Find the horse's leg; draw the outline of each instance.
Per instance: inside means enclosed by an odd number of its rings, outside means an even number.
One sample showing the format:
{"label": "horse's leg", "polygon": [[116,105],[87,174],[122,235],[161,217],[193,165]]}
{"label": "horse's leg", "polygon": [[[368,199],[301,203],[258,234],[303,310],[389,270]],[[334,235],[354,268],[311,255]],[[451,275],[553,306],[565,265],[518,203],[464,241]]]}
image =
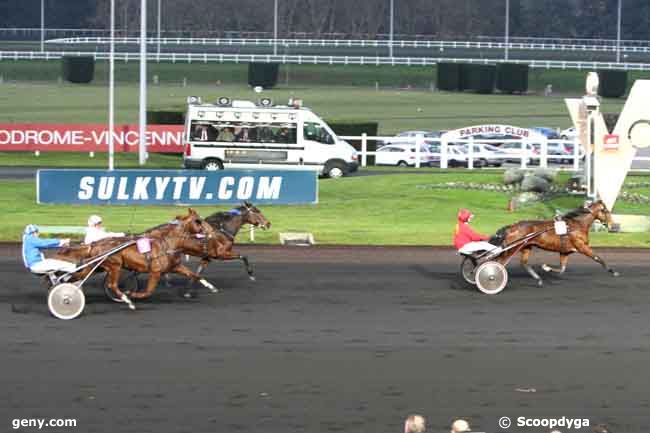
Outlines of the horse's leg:
{"label": "horse's leg", "polygon": [[140,292],[133,292],[128,295],[133,299],[144,299],[150,297],[154,292],[160,280],[161,276],[161,271],[150,271],[149,274],[149,278],[147,282],[147,285],[144,291]]}
{"label": "horse's leg", "polygon": [[239,254],[237,254],[231,251],[227,251],[221,258],[223,260],[241,260],[243,263],[250,280],[255,281],[255,278],[252,266],[251,266],[247,257]]}
{"label": "horse's leg", "polygon": [[541,278],[528,263],[532,247],[526,247],[521,250],[521,264],[524,268],[537,282],[538,286],[542,286],[543,282]]}
{"label": "horse's leg", "polygon": [[183,275],[193,280],[193,281],[201,283],[205,287],[213,293],[217,293],[219,290],[206,280],[197,273],[192,272],[189,268],[181,264],[179,264],[171,270],[174,272]]}
{"label": "horse's leg", "polygon": [[121,273],[121,266],[114,268],[108,268],[107,270],[109,278],[108,279],[108,284],[109,288],[113,291],[117,298],[121,299],[131,310],[135,310],[135,306],[129,297],[124,293],[120,289],[118,285],[119,278]]}
{"label": "horse's leg", "polygon": [[621,274],[608,266],[602,258],[594,253],[591,247],[585,242],[579,239],[575,239],[573,244],[578,251],[584,255],[592,259],[598,263],[606,270],[616,277]]}
{"label": "horse's leg", "polygon": [[209,263],[209,259],[201,259],[201,260],[197,269],[195,272],[197,274],[201,274],[205,268],[206,268]]}
{"label": "horse's leg", "polygon": [[542,269],[547,272],[553,272],[557,273],[562,274],[564,273],[566,269],[569,256],[569,254],[567,253],[560,253],[560,268],[555,268],[549,265],[545,264],[542,265]]}

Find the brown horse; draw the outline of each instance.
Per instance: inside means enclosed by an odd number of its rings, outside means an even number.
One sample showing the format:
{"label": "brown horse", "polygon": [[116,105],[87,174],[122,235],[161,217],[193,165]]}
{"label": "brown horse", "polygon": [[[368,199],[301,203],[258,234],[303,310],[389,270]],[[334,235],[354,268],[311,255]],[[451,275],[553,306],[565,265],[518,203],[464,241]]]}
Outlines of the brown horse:
{"label": "brown horse", "polygon": [[578,252],[592,259],[598,263],[606,270],[616,276],[620,274],[610,268],[601,257],[595,254],[589,244],[589,231],[594,221],[598,220],[609,227],[612,223],[611,214],[601,200],[593,203],[585,203],[584,207],[572,211],[562,216],[562,220],[566,223],[567,231],[565,235],[557,235],[554,228],[555,220],[523,221],[501,228],[490,242],[494,243],[495,237],[502,247],[507,246],[528,235],[539,232],[540,234],[523,244],[521,248],[513,248],[503,253],[498,260],[503,263],[507,262],[511,256],[521,250],[521,264],[532,277],[537,281],[540,287],[543,283],[541,278],[528,263],[532,248],[535,247],[560,254],[560,268],[555,268],[545,264],[542,267],[544,271],[562,274],[566,269],[569,255],[573,253]]}
{"label": "brown horse", "polygon": [[[136,245],[129,246],[120,251],[109,256],[100,266],[108,273],[108,285],[117,297],[127,304],[132,309],[136,308],[130,299],[143,299],[149,297],[153,294],[162,274],[173,272],[186,276],[194,281],[199,282],[211,290],[217,291],[212,285],[180,263],[182,254],[194,252],[196,248],[194,240],[197,234],[203,235],[207,232],[213,232],[212,228],[202,220],[193,209],[189,209],[188,216],[178,216],[174,222],[156,227],[151,232],[155,230],[158,237],[146,236],[150,241],[151,251],[147,253],[140,253]],[[128,238],[108,238],[94,243],[90,245],[64,249],[59,252],[58,257],[65,260],[96,257],[131,239]],[[124,294],[117,285],[122,268],[149,273],[149,277],[146,288],[143,292],[139,292]],[[79,276],[75,274],[75,278],[84,277],[83,272],[89,272],[84,269]]]}
{"label": "brown horse", "polygon": [[256,227],[260,227],[265,230],[270,228],[271,224],[258,208],[248,202],[244,202],[242,205],[227,212],[218,212],[205,218],[205,222],[209,224],[216,232],[212,239],[210,239],[206,250],[207,254],[203,256],[197,271],[199,275],[207,265],[211,259],[215,259],[224,261],[231,260],[241,260],[244,264],[250,279],[255,280],[252,268],[246,256],[233,252],[233,248],[236,236],[243,225],[248,224]]}

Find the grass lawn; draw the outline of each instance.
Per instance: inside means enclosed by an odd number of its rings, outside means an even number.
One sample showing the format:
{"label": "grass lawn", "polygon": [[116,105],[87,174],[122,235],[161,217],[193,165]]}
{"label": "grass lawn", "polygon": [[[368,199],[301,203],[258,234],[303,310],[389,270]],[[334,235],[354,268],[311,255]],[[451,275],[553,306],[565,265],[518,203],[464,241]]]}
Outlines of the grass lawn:
{"label": "grass lawn", "polygon": [[[328,121],[378,121],[380,134],[391,135],[403,130],[420,129],[449,129],[484,123],[503,123],[526,127],[543,126],[566,128],[571,124],[563,96],[542,97],[533,95],[481,95],[466,93],[433,92],[421,89],[402,90],[359,87],[327,86],[281,87],[266,91],[262,94],[271,97],[278,103],[285,103],[291,97],[301,97],[306,105]],[[7,83],[0,85],[0,123],[107,123],[107,88],[102,85]],[[258,96],[248,86],[239,84],[217,86],[204,84],[183,86],[179,84],[165,84],[157,86],[149,86],[148,103],[149,108],[184,110],[186,95],[200,95],[206,101],[216,100],[218,96],[255,100]],[[134,82],[116,86],[116,123],[138,123],[138,87]],[[610,99],[603,102],[603,112],[619,112],[624,100]]]}
{"label": "grass lawn", "polygon": [[[580,205],[581,198],[567,197],[511,213],[505,211],[509,196],[501,193],[477,191],[426,189],[417,186],[459,180],[459,172],[451,171],[445,173],[385,175],[320,181],[319,205],[295,206],[266,206],[262,210],[274,226],[270,232],[257,231],[256,238],[258,243],[278,243],[278,232],[293,231],[313,232],[318,244],[419,245],[449,245],[458,208],[462,206],[473,210],[477,216],[474,226],[481,232],[492,233],[501,226],[523,219],[552,216],[555,208],[569,209]],[[184,207],[35,205],[35,186],[33,181],[0,181],[1,195],[0,208],[8,217],[0,229],[0,240],[19,241],[24,224],[31,223],[46,225],[83,225],[91,213],[102,214],[110,230],[137,232],[166,221],[183,212]],[[592,235],[594,245],[641,247],[650,247],[650,233],[635,233],[621,234],[597,233]],[[462,180],[469,182],[498,182],[502,178],[499,172],[462,173]],[[619,202],[613,211],[623,213],[650,214],[650,205],[635,205]],[[198,207],[203,216],[226,207]],[[636,178],[630,181],[647,181],[648,177]],[[243,233],[238,241],[246,242],[247,236]]]}

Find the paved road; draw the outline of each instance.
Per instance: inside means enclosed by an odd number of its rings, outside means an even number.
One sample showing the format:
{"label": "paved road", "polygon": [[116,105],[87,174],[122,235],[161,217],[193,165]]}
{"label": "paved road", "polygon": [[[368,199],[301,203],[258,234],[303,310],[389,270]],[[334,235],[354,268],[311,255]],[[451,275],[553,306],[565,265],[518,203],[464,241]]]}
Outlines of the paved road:
{"label": "paved road", "polygon": [[[59,431],[100,432],[399,432],[404,415],[415,411],[428,416],[432,432],[443,432],[454,417],[469,418],[476,430],[494,432],[499,416],[574,417],[609,423],[613,432],[645,432],[650,411],[650,322],[648,251],[600,251],[623,275],[617,279],[601,271],[598,266],[580,258],[571,259],[569,273],[538,288],[513,264],[509,287],[499,296],[487,297],[464,285],[457,274],[458,259],[451,250],[420,248],[245,248],[257,267],[258,282],[248,281],[237,264],[212,264],[206,275],[225,290],[214,296],[199,290],[199,298],[186,301],[176,295],[184,280],[172,279],[172,288],[160,288],[151,302],[140,302],[135,313],[105,300],[98,286],[89,285],[86,314],[68,323],[49,317],[38,281],[23,271],[16,247],[0,247],[0,270],[4,279],[0,292],[0,345],[3,349],[0,377],[0,430],[9,431],[11,419],[24,417],[77,418],[79,428]],[[548,432],[544,429],[513,429],[507,431]],[[536,255],[533,262],[540,264],[545,256]]]}

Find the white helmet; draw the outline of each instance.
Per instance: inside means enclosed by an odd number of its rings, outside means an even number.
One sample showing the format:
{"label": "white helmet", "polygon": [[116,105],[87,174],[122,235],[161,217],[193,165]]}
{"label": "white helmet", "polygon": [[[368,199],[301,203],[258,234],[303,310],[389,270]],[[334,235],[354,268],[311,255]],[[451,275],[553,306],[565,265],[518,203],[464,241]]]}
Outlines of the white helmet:
{"label": "white helmet", "polygon": [[88,219],[88,226],[91,227],[92,227],[98,224],[102,223],[102,218],[98,215],[91,215]]}
{"label": "white helmet", "polygon": [[460,433],[461,432],[466,432],[470,431],[470,428],[468,422],[462,419],[458,419],[453,422],[452,427],[452,432],[456,433],[456,432]]}

